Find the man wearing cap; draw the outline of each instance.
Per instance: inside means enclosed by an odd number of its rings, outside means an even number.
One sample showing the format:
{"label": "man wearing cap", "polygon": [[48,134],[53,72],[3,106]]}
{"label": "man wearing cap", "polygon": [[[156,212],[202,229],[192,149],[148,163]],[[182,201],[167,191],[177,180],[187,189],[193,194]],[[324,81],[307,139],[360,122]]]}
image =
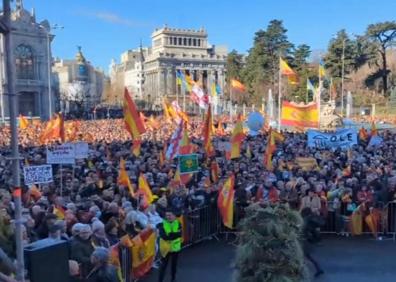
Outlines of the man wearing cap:
{"label": "man wearing cap", "polygon": [[165,275],[168,263],[170,259],[172,260],[171,264],[171,281],[175,282],[176,280],[177,265],[179,252],[181,251],[182,235],[181,224],[176,218],[174,211],[170,209],[168,209],[165,214],[165,218],[162,223],[158,224],[157,229],[159,230],[160,242],[160,250],[162,257],[162,263],[159,274],[159,282],[163,282]]}

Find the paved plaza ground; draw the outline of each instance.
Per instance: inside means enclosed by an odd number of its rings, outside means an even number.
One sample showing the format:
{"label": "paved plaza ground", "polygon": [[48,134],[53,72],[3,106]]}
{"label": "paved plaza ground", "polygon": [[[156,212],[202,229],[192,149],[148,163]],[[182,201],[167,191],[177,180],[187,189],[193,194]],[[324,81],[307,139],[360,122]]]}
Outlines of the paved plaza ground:
{"label": "paved plaza ground", "polygon": [[[391,282],[396,281],[396,244],[391,240],[375,241],[368,237],[359,238],[328,237],[324,239],[322,244],[316,248],[314,255],[322,265],[326,275],[312,281],[325,282],[374,282],[378,281],[383,282]],[[180,261],[180,269],[177,282],[221,282],[231,281],[232,275],[232,264],[235,249],[230,245],[220,242],[208,241],[187,249],[182,254]],[[158,273],[155,269],[143,282],[157,282],[157,277]],[[168,277],[166,282],[170,281]]]}

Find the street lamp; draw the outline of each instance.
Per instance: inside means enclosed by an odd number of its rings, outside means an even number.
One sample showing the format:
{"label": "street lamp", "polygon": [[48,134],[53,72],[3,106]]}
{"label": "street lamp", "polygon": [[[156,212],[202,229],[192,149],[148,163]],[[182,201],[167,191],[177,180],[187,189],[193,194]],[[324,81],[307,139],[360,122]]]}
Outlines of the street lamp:
{"label": "street lamp", "polygon": [[344,81],[345,63],[345,45],[347,38],[347,37],[343,39],[342,52],[342,64],[341,89],[341,115],[343,118],[344,114]]}
{"label": "street lamp", "polygon": [[52,96],[51,77],[51,72],[52,74],[51,65],[51,57],[50,50],[51,52],[50,40],[51,30],[58,29],[64,29],[64,27],[57,24],[52,25],[54,26],[49,26],[49,28],[42,25],[39,26],[46,31],[47,41],[47,57],[48,81],[48,94],[49,110],[49,114],[48,118],[50,119],[52,114]]}

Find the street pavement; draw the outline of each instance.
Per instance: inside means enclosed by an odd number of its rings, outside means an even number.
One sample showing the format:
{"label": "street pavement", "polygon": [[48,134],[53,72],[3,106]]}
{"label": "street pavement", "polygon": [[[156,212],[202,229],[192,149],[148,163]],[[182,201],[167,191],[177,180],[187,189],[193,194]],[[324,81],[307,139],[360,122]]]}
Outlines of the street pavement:
{"label": "street pavement", "polygon": [[[323,241],[313,252],[314,257],[319,261],[326,274],[317,279],[311,281],[326,282],[391,282],[396,281],[396,243],[391,240],[376,241],[368,237],[359,238],[327,237]],[[235,248],[231,245],[223,242],[207,241],[185,250],[182,253],[179,260],[178,282],[225,282],[232,281],[232,264],[234,257]],[[144,282],[157,282],[158,270],[153,270],[148,277],[142,280]],[[309,265],[310,272],[313,273],[313,267]],[[170,281],[169,271],[166,282]]]}

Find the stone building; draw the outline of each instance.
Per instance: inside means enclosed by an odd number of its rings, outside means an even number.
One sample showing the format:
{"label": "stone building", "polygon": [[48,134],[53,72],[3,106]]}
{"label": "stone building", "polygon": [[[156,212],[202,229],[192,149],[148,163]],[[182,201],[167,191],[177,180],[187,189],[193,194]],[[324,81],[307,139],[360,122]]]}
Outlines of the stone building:
{"label": "stone building", "polygon": [[[176,82],[176,72],[179,70],[191,76],[196,81],[200,83],[204,90],[208,92],[210,89],[210,85],[214,82],[224,89],[225,83],[225,75],[227,51],[227,47],[219,47],[209,44],[207,32],[203,29],[196,30],[188,29],[176,29],[165,26],[164,28],[156,29],[151,36],[152,40],[152,46],[148,48],[144,48],[140,47],[138,50],[128,51],[121,56],[121,63],[117,65],[113,64],[110,69],[112,84],[122,85],[129,88],[128,79],[138,82],[135,86],[140,86],[139,91],[133,91],[134,95],[150,102],[155,105],[159,105],[164,97],[182,97],[183,93],[181,88]],[[117,81],[119,76],[122,72],[123,82]]]}
{"label": "stone building", "polygon": [[[40,22],[36,21],[34,10],[30,12],[24,9],[22,0],[18,0],[11,14],[11,33],[12,47],[15,63],[15,72],[16,76],[15,89],[18,96],[18,107],[17,112],[28,116],[38,116],[46,120],[54,112],[55,106],[54,92],[51,83],[50,71],[51,65],[51,42],[54,37],[50,32],[51,30],[49,22],[45,20]],[[3,120],[9,116],[8,106],[9,102],[6,93],[6,84],[4,44],[4,37],[0,34],[0,79],[1,83],[0,92],[0,114]]]}
{"label": "stone building", "polygon": [[91,109],[101,103],[104,90],[105,76],[102,70],[95,68],[84,56],[81,50],[81,47],[78,47],[78,51],[74,60],[69,60],[59,59],[55,60],[52,70],[54,74],[54,83],[56,87],[60,106],[60,110],[65,112],[87,110]]}

